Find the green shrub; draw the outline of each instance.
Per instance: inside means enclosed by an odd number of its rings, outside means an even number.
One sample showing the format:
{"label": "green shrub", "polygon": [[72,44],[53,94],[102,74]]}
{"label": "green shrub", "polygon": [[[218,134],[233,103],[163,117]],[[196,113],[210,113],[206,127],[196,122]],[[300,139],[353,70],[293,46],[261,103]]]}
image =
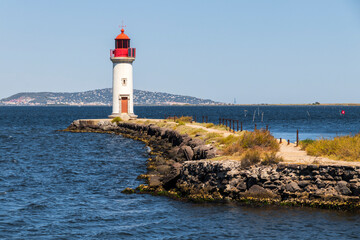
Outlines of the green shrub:
{"label": "green shrub", "polygon": [[276,152],[273,152],[269,153],[265,153],[263,161],[260,163],[264,165],[278,164],[279,162],[283,162],[283,158],[282,157],[278,157],[276,154]]}
{"label": "green shrub", "polygon": [[246,168],[247,167],[254,165],[260,162],[260,152],[256,150],[252,149],[249,149],[242,158],[241,161],[241,166]]}
{"label": "green shrub", "polygon": [[120,117],[116,117],[112,119],[111,122],[114,123],[118,123],[122,121],[123,121]]}

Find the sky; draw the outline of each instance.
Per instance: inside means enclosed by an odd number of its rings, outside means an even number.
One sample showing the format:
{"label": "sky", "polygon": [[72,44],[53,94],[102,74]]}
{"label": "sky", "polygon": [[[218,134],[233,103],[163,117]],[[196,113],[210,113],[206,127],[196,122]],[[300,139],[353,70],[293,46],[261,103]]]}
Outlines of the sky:
{"label": "sky", "polygon": [[112,87],[112,64],[109,58],[110,49],[114,48],[114,39],[120,32],[120,25],[126,25],[125,32],[131,39],[131,46],[137,49],[137,56],[133,65],[135,89],[163,92],[200,97],[228,103],[248,104],[273,103],[360,103],[360,0],[269,0],[167,1],[128,1],[113,0],[94,1],[68,0],[56,1],[0,0],[0,99],[19,92],[75,92]]}

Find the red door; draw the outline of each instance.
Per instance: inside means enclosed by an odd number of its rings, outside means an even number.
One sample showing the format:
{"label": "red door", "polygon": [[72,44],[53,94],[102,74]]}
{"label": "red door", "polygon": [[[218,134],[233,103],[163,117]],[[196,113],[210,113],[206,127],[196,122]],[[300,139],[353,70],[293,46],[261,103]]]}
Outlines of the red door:
{"label": "red door", "polygon": [[128,113],[128,98],[126,97],[121,97],[121,113]]}

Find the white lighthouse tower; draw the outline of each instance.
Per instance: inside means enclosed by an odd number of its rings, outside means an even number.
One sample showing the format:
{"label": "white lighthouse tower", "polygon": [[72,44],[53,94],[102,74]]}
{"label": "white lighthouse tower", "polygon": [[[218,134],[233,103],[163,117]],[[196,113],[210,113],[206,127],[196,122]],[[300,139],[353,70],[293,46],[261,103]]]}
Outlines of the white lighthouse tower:
{"label": "white lighthouse tower", "polygon": [[137,117],[134,113],[133,106],[133,68],[132,64],[135,59],[136,53],[136,48],[130,48],[130,38],[124,33],[124,29],[121,29],[121,33],[115,39],[115,49],[110,50],[110,58],[113,63],[113,100],[112,113],[109,117],[111,118],[118,117],[122,118],[123,120],[134,119]]}

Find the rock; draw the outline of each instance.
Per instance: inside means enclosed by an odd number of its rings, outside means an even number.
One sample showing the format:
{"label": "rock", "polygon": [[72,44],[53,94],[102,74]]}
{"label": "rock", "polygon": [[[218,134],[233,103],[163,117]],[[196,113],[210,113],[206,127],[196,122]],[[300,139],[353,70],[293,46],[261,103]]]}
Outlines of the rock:
{"label": "rock", "polygon": [[198,146],[204,145],[205,143],[203,140],[196,138],[191,140],[188,142],[188,145],[192,148],[194,148]]}
{"label": "rock", "polygon": [[300,190],[300,188],[296,182],[292,181],[290,182],[289,183],[285,185],[285,190],[291,192],[295,192]]}
{"label": "rock", "polygon": [[270,178],[270,177],[266,170],[262,170],[260,173],[260,179],[265,180],[269,180]]}
{"label": "rock", "polygon": [[351,190],[348,187],[348,183],[345,181],[339,181],[336,186],[335,188],[340,194],[345,195],[349,195],[351,194]]}
{"label": "rock", "polygon": [[274,174],[273,172],[270,176],[270,180],[272,181],[280,179],[280,174],[276,172]]}
{"label": "rock", "polygon": [[176,146],[178,147],[174,147],[168,152],[169,158],[174,159],[178,156],[178,153],[180,149],[180,147]]}
{"label": "rock", "polygon": [[194,156],[194,153],[191,147],[189,146],[183,145],[185,146],[181,146],[180,149],[182,151],[183,155],[184,156],[186,160],[192,160]]}
{"label": "rock", "polygon": [[202,146],[198,146],[193,149],[194,153],[194,155],[193,159],[199,160],[202,159],[206,159],[208,155],[208,151],[210,150],[209,147],[208,147],[204,145],[200,145]]}
{"label": "rock", "polygon": [[324,188],[326,186],[324,182],[319,178],[318,177],[315,181],[315,183],[319,189]]}
{"label": "rock", "polygon": [[247,185],[246,182],[243,181],[241,182],[235,187],[241,191],[245,191],[247,189]]}
{"label": "rock", "polygon": [[247,189],[249,189],[254,185],[257,183],[257,179],[256,176],[254,176],[249,178],[248,179],[248,180],[246,184],[247,185]]}
{"label": "rock", "polygon": [[156,170],[162,175],[168,174],[171,170],[171,166],[167,165],[160,165],[156,167]]}
{"label": "rock", "polygon": [[255,197],[260,198],[271,198],[275,196],[275,194],[268,190],[258,185],[253,185],[249,190],[245,192],[247,196]]}
{"label": "rock", "polygon": [[350,190],[352,191],[353,195],[358,196],[360,195],[360,183],[358,182],[354,183],[350,183]]}
{"label": "rock", "polygon": [[298,184],[299,187],[303,188],[309,185],[310,183],[310,181],[306,180],[301,180],[303,181],[299,181]]}
{"label": "rock", "polygon": [[135,193],[135,190],[131,188],[126,188],[122,191],[120,192],[126,194],[131,194]]}
{"label": "rock", "polygon": [[149,187],[153,187],[151,188],[157,187],[161,185],[160,177],[158,176],[150,176],[149,179]]}

